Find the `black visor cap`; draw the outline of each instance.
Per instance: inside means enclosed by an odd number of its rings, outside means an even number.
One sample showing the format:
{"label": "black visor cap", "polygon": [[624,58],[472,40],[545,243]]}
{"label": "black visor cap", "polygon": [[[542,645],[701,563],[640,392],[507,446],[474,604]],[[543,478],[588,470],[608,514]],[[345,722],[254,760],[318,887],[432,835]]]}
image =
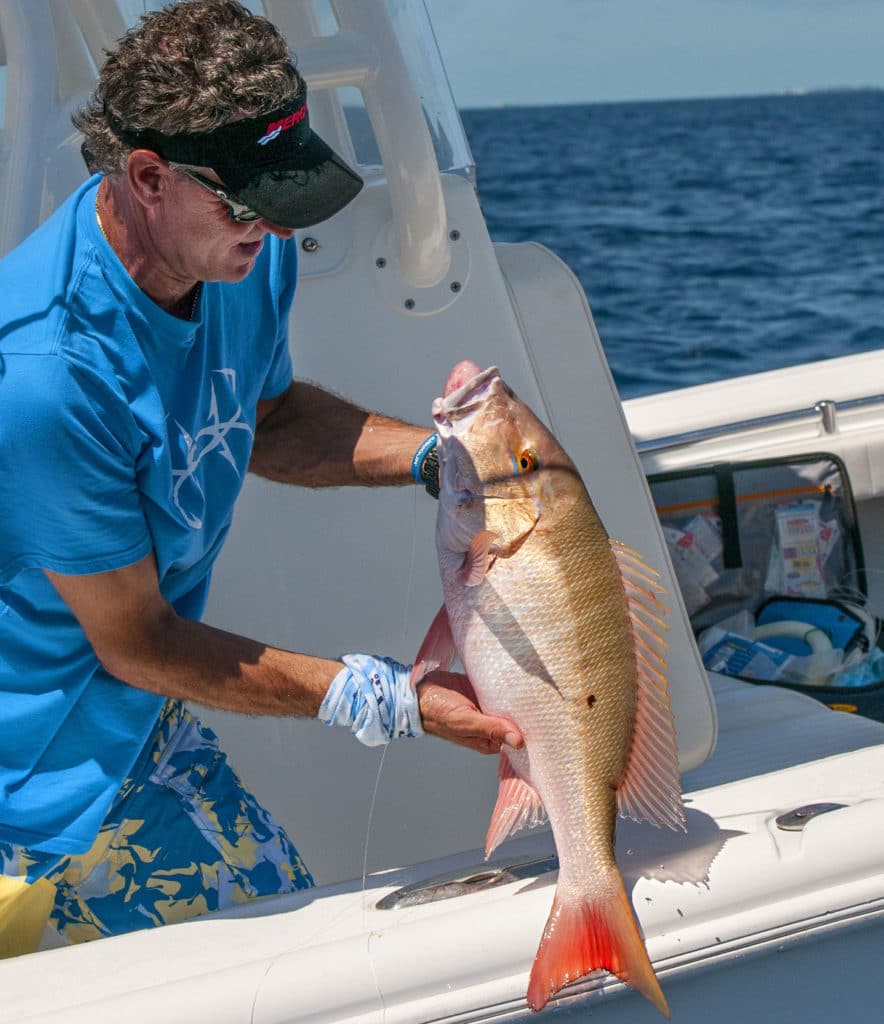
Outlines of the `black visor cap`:
{"label": "black visor cap", "polygon": [[283,107],[269,114],[233,122],[207,133],[166,135],[151,129],[125,129],[106,105],[105,112],[110,128],[128,146],[151,149],[165,160],[213,169],[226,187],[241,201],[273,224],[287,228],[302,228],[317,224],[331,217],[350,202],[364,186],[361,177],[310,128],[304,88]]}
{"label": "black visor cap", "polygon": [[312,143],[297,155],[297,161],[289,160],[285,166],[248,167],[241,165],[211,165],[225,185],[244,203],[272,223],[286,228],[301,228],[317,224],[333,216],[353,199],[363,187],[363,180],[314,133]]}

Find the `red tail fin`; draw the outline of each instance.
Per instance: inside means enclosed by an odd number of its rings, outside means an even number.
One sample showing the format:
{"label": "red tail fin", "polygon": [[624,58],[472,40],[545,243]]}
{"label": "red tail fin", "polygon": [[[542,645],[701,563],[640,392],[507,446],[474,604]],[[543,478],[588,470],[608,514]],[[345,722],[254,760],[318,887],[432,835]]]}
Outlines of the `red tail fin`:
{"label": "red tail fin", "polygon": [[531,972],[527,997],[528,1005],[535,1011],[542,1009],[550,998],[565,985],[599,968],[604,968],[638,990],[669,1019],[669,1009],[647,954],[627,897],[622,885],[618,885],[618,891],[603,899],[564,902],[557,892]]}

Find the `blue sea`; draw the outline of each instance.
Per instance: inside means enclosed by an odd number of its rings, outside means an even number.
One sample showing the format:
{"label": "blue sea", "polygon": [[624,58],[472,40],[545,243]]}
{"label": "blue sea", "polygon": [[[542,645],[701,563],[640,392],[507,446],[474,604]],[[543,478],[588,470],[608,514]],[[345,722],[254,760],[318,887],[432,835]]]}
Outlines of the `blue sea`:
{"label": "blue sea", "polygon": [[538,240],[560,255],[581,279],[622,398],[884,347],[884,90],[706,100],[470,110],[461,113],[476,163],[479,195],[492,237],[498,241]]}

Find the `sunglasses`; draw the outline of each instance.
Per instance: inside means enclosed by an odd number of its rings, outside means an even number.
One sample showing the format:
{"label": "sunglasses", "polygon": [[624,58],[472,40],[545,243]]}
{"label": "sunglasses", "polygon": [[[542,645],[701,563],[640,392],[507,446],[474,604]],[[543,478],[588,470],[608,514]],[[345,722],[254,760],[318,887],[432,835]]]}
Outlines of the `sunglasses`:
{"label": "sunglasses", "polygon": [[238,222],[250,222],[261,219],[262,215],[237,199],[225,188],[221,185],[212,181],[190,167],[169,161],[169,167],[185,175],[207,190],[228,208],[231,220]]}

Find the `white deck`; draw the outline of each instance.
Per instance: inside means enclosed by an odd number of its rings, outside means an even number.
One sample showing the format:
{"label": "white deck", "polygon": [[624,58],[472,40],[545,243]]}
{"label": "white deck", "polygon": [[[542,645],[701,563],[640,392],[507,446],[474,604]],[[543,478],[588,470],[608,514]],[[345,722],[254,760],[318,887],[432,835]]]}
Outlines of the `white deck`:
{"label": "white deck", "polygon": [[[13,995],[4,1000],[4,1020],[36,1022],[508,1020],[523,1014],[527,975],[548,912],[555,873],[402,910],[375,909],[379,900],[402,886],[459,868],[465,877],[485,868],[479,851],[256,905],[243,910],[0,964],[0,989]],[[884,913],[884,725],[831,711],[792,692],[715,679],[720,700],[720,747],[709,763],[685,777],[688,832],[684,836],[622,821],[618,829],[618,858],[675,1020],[733,1020],[732,986],[726,971],[704,997],[702,1018],[686,995],[711,962],[739,972],[748,958],[797,947],[793,956],[804,957],[803,942],[881,940],[862,931],[845,940],[844,925],[877,927]],[[655,1011],[609,976],[585,979],[561,993],[559,1004],[576,1010],[588,1007],[598,1021],[627,1009],[630,1021],[656,1020]],[[509,842],[494,857],[495,865],[542,858],[553,852],[546,831]],[[787,811],[818,800],[847,805],[810,821],[802,832],[780,831],[774,820]],[[790,995],[793,1007],[811,995],[823,1006],[814,984]],[[771,733],[789,734],[798,722],[800,741],[770,743]],[[749,760],[752,778],[724,782]]]}

